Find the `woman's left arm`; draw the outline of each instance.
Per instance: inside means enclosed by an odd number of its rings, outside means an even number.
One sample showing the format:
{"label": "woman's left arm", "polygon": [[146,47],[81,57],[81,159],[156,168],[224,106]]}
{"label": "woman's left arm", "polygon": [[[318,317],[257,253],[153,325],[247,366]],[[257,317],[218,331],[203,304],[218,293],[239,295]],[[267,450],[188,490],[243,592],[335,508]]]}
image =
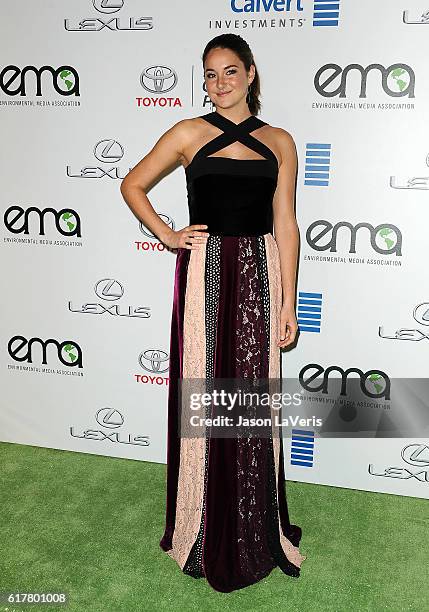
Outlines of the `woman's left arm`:
{"label": "woman's left arm", "polygon": [[295,144],[292,136],[285,130],[277,128],[277,141],[281,155],[277,186],[274,196],[273,202],[274,232],[279,251],[280,258],[282,285],[282,304],[278,346],[282,348],[292,344],[295,340],[298,328],[295,311],[297,262],[300,237],[295,212],[295,198],[297,171],[297,156]]}

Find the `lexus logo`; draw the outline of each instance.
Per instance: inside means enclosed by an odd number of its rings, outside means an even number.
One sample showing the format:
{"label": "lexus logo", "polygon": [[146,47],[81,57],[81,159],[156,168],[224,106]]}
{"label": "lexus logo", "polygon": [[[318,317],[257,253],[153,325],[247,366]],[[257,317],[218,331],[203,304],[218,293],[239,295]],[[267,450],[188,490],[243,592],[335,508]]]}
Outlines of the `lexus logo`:
{"label": "lexus logo", "polygon": [[151,93],[165,93],[173,89],[176,85],[178,80],[177,73],[172,68],[160,65],[156,65],[144,69],[140,77],[140,83],[145,90]]}
{"label": "lexus logo", "polygon": [[110,428],[114,429],[119,427],[124,424],[124,419],[122,415],[118,410],[110,408],[103,408],[98,410],[96,414],[96,419],[99,424],[103,427]]}
{"label": "lexus logo", "polygon": [[96,283],[95,288],[95,292],[97,296],[104,300],[113,301],[119,299],[123,296],[124,292],[123,287],[119,281],[112,279],[102,279]]}
{"label": "lexus logo", "polygon": [[413,316],[415,320],[419,323],[423,325],[429,325],[429,302],[419,304],[414,308],[413,312]]}
{"label": "lexus logo", "polygon": [[118,11],[122,8],[124,4],[124,0],[92,0],[94,8],[98,11],[102,13],[106,13],[110,14]]}
{"label": "lexus logo", "polygon": [[420,467],[424,467],[429,466],[429,446],[422,444],[411,444],[405,447],[404,447],[401,453],[401,456],[403,460],[411,465]]}
{"label": "lexus logo", "polygon": [[111,139],[105,139],[100,141],[95,145],[93,153],[96,158],[97,159],[102,162],[107,163],[117,162],[122,159],[124,154],[124,150],[122,146],[118,141]]}

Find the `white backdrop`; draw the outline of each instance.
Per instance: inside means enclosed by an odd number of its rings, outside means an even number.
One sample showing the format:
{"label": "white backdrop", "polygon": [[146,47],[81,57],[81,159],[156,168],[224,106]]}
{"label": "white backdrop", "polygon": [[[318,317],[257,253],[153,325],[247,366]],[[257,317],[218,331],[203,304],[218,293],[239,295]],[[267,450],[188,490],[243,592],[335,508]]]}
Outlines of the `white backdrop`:
{"label": "white backdrop", "polygon": [[[290,131],[298,153],[297,215],[301,236],[298,290],[301,333],[297,347],[283,356],[283,376],[296,377],[309,364],[382,371],[389,377],[428,377],[429,281],[425,263],[426,249],[424,228],[428,226],[429,77],[427,72],[429,1],[277,0],[189,0],[185,3],[87,0],[34,2],[19,0],[2,8],[0,100],[3,139],[2,226],[3,295],[0,436],[3,441],[164,463],[166,459],[168,352],[175,258],[136,219],[120,196],[120,179],[149,151],[160,135],[177,121],[213,110],[204,92],[201,57],[206,42],[222,32],[235,32],[246,38],[252,48],[262,81],[262,120]],[[289,440],[285,439],[285,468],[287,479],[428,498],[428,439],[323,439],[315,434],[312,457],[306,466],[296,456]],[[148,194],[155,210],[176,228],[189,224],[184,173],[179,167]],[[305,294],[313,294],[321,313],[313,332],[307,330]],[[357,230],[354,252],[349,230],[335,224],[368,224]],[[320,159],[327,161],[320,175]]]}

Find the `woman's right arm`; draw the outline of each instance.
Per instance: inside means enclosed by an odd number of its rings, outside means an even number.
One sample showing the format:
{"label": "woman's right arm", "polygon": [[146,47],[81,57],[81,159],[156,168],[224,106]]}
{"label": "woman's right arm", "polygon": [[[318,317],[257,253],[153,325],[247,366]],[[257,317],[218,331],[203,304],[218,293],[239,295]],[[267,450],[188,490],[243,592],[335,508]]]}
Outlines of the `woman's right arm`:
{"label": "woman's right arm", "polygon": [[[184,159],[183,150],[192,139],[195,128],[190,119],[180,121],[162,135],[148,154],[132,168],[122,181],[120,188],[121,193],[128,206],[149,230],[162,242],[171,248],[197,248],[205,238],[206,234],[197,230],[208,227],[206,225],[190,225],[178,231],[172,230],[158,215],[151,204],[146,193],[160,177],[173,169],[180,162]],[[194,232],[198,237],[191,237]]]}

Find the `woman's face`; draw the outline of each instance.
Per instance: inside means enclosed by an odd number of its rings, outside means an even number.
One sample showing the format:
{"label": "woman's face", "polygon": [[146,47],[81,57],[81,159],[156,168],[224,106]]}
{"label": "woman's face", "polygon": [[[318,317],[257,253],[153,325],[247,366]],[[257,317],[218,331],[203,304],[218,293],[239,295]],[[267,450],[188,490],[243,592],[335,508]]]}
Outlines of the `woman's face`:
{"label": "woman's face", "polygon": [[225,108],[229,108],[236,105],[247,95],[248,87],[253,80],[255,72],[254,66],[252,64],[248,74],[244,65],[240,58],[230,49],[218,48],[214,48],[207,54],[204,66],[204,75],[207,92],[212,102],[218,107]]}

